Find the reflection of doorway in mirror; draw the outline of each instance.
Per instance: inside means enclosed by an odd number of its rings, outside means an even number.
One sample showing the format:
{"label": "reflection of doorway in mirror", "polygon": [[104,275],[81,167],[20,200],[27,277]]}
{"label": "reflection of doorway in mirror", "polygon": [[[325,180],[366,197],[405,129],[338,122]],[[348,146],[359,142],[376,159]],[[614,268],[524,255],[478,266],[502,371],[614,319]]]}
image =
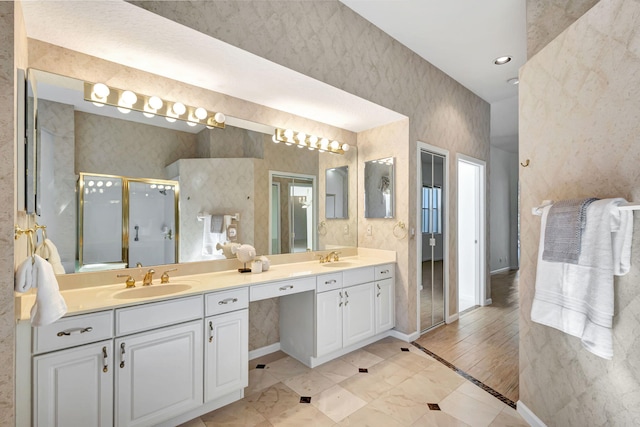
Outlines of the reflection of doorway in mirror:
{"label": "reflection of doorway in mirror", "polygon": [[271,212],[271,249],[270,254],[282,254],[280,237],[281,233],[280,232],[280,182],[272,182],[271,187],[271,203],[272,207]]}
{"label": "reflection of doorway in mirror", "polygon": [[291,220],[289,223],[290,229],[290,243],[291,253],[304,252],[313,248],[313,203],[313,189],[312,184],[296,182],[289,185],[289,192],[290,196],[289,201],[290,216]]}

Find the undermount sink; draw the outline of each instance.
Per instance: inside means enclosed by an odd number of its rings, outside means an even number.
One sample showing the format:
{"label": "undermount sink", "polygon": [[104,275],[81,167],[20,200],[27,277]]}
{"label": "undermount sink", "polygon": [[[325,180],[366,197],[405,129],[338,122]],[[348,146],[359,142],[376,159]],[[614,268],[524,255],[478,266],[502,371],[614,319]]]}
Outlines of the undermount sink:
{"label": "undermount sink", "polygon": [[326,262],[321,264],[322,266],[327,267],[340,268],[344,268],[349,267],[353,265],[353,263],[349,261],[335,261],[333,262]]}
{"label": "undermount sink", "polygon": [[188,284],[172,283],[166,284],[156,284],[149,286],[132,289],[127,289],[117,292],[113,297],[116,299],[132,299],[153,297],[170,295],[176,293],[185,291],[191,288],[192,286]]}

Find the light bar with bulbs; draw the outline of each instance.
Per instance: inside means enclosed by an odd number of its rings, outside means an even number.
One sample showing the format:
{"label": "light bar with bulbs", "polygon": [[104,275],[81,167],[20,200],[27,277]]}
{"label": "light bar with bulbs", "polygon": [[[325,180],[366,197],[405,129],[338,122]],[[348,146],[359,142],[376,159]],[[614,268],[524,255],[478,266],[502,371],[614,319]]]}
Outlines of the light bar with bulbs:
{"label": "light bar with bulbs", "polygon": [[350,149],[349,144],[337,142],[338,141],[307,134],[303,132],[299,132],[288,129],[284,129],[276,128],[275,133],[272,138],[274,143],[284,143],[289,146],[295,146],[299,148],[306,148],[310,150],[317,150],[320,152],[327,152],[337,154],[343,154]]}
{"label": "light bar with bulbs", "polygon": [[224,128],[226,118],[224,114],[219,112],[211,112],[201,107],[193,107],[177,102],[164,100],[157,96],[150,96],[108,86],[102,83],[96,83],[84,82],[84,99],[95,104],[96,106],[109,105],[117,107],[120,112],[126,114],[133,110],[141,112],[149,118],[157,115],[165,117],[167,121],[172,122],[176,120],[186,121],[188,125],[195,126],[200,124],[210,128]]}

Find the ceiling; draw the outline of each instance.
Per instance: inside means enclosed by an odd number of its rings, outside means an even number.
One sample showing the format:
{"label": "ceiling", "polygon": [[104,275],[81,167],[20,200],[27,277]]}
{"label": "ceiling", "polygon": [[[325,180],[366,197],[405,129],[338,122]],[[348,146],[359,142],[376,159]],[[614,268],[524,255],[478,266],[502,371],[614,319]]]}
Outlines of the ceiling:
{"label": "ceiling", "polygon": [[[399,120],[405,116],[220,41],[123,1],[32,1],[22,2],[28,38],[33,38],[173,79],[295,114],[356,132]],[[517,152],[517,87],[505,81],[518,75],[518,68],[526,61],[525,0],[492,0],[481,2],[474,0],[340,0],[347,6],[439,68],[492,105],[491,140],[494,145]],[[513,55],[512,63],[502,66],[493,65],[493,60],[501,55]],[[94,19],[100,15],[100,31],[95,31]],[[256,71],[262,79],[254,79]]]}
{"label": "ceiling", "polygon": [[[517,76],[519,68],[526,62],[526,0],[490,0],[486,1],[470,0],[339,0],[344,4],[404,45],[440,69],[492,105],[491,112],[491,141],[493,145],[512,151],[517,151],[517,99],[518,87],[506,81]],[[493,63],[495,58],[506,55],[514,57],[510,63],[499,66]]]}

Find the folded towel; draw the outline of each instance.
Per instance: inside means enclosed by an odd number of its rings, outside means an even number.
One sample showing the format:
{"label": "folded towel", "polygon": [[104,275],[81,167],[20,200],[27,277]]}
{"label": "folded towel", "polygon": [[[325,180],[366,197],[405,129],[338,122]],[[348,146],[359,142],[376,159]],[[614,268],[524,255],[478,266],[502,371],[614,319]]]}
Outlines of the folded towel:
{"label": "folded towel", "polygon": [[211,218],[211,230],[210,228],[211,233],[222,233],[223,229],[224,215],[212,215]]}
{"label": "folded towel", "polygon": [[211,233],[211,227],[212,215],[205,215],[203,219],[204,223],[203,230],[203,236],[202,255],[208,258],[203,259],[211,259],[212,256],[216,258],[222,258],[222,251],[218,250],[216,247],[218,243],[224,244],[226,240],[226,233]]}
{"label": "folded towel", "polygon": [[46,239],[38,245],[35,250],[35,253],[49,262],[52,266],[55,274],[66,274],[60,258],[57,248],[54,244],[50,239]]}
{"label": "folded towel", "polygon": [[[613,358],[612,328],[614,311],[614,275],[623,275],[629,272],[633,223],[633,217],[631,211],[620,211],[617,206],[626,201],[618,198],[593,201],[587,209],[587,220],[582,236],[581,252],[577,264],[545,261],[542,256],[544,248],[545,233],[541,232],[535,288],[535,294],[531,312],[532,321],[552,327],[574,336],[581,338],[582,345],[590,352],[606,359]],[[550,207],[544,207],[541,228],[545,229]]]}
{"label": "folded towel", "polygon": [[15,273],[14,291],[24,293],[33,287],[33,280],[32,276],[33,266],[35,260],[30,257],[28,257],[19,265]]}
{"label": "folded towel", "polygon": [[555,203],[550,208],[545,229],[545,242],[543,256],[544,261],[557,262],[563,262],[576,264],[580,254],[582,233],[586,223],[586,211],[588,206],[597,199],[593,198],[579,199],[566,200]]}
{"label": "folded towel", "polygon": [[38,255],[34,255],[34,261],[32,272],[33,284],[37,289],[36,301],[31,310],[31,322],[32,326],[44,326],[53,323],[64,315],[67,311],[67,307],[64,299],[60,293],[57,281],[52,266],[45,260]]}

